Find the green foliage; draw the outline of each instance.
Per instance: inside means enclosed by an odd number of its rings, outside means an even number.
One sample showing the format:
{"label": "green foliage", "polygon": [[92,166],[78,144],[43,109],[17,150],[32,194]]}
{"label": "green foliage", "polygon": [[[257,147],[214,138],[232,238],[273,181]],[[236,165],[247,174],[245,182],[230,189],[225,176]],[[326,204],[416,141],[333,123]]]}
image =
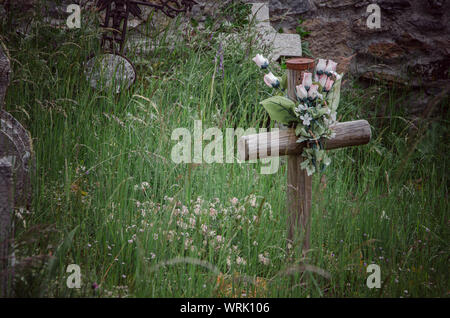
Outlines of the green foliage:
{"label": "green foliage", "polygon": [[[226,5],[220,12],[215,12],[214,16],[208,15],[204,24],[206,29],[214,32],[233,33],[242,31],[250,23],[249,16],[251,12],[251,5],[238,0],[239,1],[233,1]],[[192,26],[197,27],[199,22],[192,18],[191,17],[191,22]]]}
{"label": "green foliage", "polygon": [[291,100],[285,97],[281,96],[274,96],[260,102],[268,113],[270,115],[271,119],[287,125],[292,122],[296,121],[296,117],[294,111],[295,103]]}
{"label": "green foliage", "polygon": [[[185,127],[192,131],[194,119],[201,119],[204,129],[211,127],[267,127],[268,115],[258,101],[272,96],[250,58],[258,52],[252,34],[242,34],[240,41],[224,48],[224,78],[214,61],[220,44],[207,33],[186,34],[182,40],[171,43],[164,30],[151,29],[156,48],[148,55],[127,53],[138,69],[139,78],[132,89],[119,95],[91,90],[83,74],[83,64],[91,53],[98,52],[98,29],[94,26],[76,31],[45,29],[41,23],[27,38],[2,25],[2,38],[10,50],[13,72],[5,106],[32,134],[36,156],[36,172],[33,176],[33,202],[29,210],[15,210],[16,278],[16,295],[26,297],[83,297],[231,297],[221,283],[230,284],[239,296],[276,297],[448,297],[448,272],[449,238],[448,215],[449,126],[448,98],[436,110],[438,116],[418,122],[401,107],[408,96],[402,89],[379,86],[363,88],[350,80],[342,89],[339,106],[340,121],[366,118],[372,126],[372,140],[368,145],[335,150],[332,163],[324,173],[314,174],[311,234],[312,248],[302,260],[301,241],[286,245],[286,166],[283,158],[276,175],[260,175],[262,163],[236,164],[175,164],[171,161],[172,133],[176,128]],[[366,265],[374,262],[381,267],[382,289],[367,289]],[[82,286],[81,290],[69,290],[66,286],[68,264],[77,264],[81,266]],[[330,273],[330,279],[298,266],[300,261]],[[47,281],[46,271],[50,267],[53,273]],[[95,281],[100,287],[95,291],[90,287]],[[203,232],[202,224],[215,233]],[[56,254],[58,262],[49,262]]]}
{"label": "green foliage", "polygon": [[296,28],[296,33],[300,35],[302,43],[302,54],[305,56],[313,57],[313,56],[309,48],[309,42],[305,39],[310,35],[311,31],[306,30],[302,25],[304,21],[303,19],[299,19],[298,21],[298,25]]}

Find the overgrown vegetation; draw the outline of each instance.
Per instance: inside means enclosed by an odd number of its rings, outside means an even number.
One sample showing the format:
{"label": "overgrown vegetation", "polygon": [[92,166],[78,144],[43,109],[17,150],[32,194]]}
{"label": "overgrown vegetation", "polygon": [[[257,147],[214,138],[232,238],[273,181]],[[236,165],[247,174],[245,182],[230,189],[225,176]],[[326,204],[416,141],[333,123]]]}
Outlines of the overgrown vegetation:
{"label": "overgrown vegetation", "polygon": [[[258,102],[271,94],[250,58],[261,51],[250,28],[242,28],[239,39],[225,42],[215,33],[186,31],[182,41],[170,42],[166,30],[155,30],[157,47],[149,56],[128,55],[137,64],[139,77],[132,89],[119,95],[91,90],[83,74],[83,64],[92,51],[99,53],[96,25],[86,25],[79,30],[56,29],[40,23],[26,38],[2,26],[2,39],[8,47],[12,58],[13,82],[7,94],[6,108],[31,131],[36,155],[36,172],[33,178],[34,198],[31,211],[16,211],[17,296],[186,297],[236,296],[293,297],[448,297],[448,248],[448,111],[439,107],[427,130],[419,132],[403,105],[407,92],[398,88],[379,86],[364,88],[347,77],[338,113],[341,121],[366,118],[373,127],[372,141],[366,146],[337,150],[332,154],[333,163],[323,174],[313,177],[313,192],[311,250],[303,260],[299,244],[288,245],[286,241],[286,165],[283,158],[279,172],[273,175],[259,175],[260,164],[175,164],[171,161],[172,131],[181,126],[193,131],[194,120],[202,120],[203,128],[218,127],[224,132],[227,127],[268,127],[268,117]],[[381,265],[382,289],[368,289],[366,267],[370,263]],[[82,272],[82,289],[67,289],[68,264],[79,264]]]}

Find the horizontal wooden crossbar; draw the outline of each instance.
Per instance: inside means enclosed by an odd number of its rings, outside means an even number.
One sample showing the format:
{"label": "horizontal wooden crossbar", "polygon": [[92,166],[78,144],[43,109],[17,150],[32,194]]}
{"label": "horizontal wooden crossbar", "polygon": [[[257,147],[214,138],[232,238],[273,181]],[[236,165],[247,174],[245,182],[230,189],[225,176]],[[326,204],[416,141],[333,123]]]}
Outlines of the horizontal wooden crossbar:
{"label": "horizontal wooden crossbar", "polygon": [[[273,132],[269,132],[244,136],[238,141],[238,151],[240,160],[245,161],[255,159],[260,159],[274,156],[295,155],[301,155],[305,143],[297,143],[297,138],[294,129],[280,129],[278,132],[278,138],[274,138]],[[346,147],[367,144],[371,138],[371,129],[369,123],[365,120],[358,120],[338,123],[331,127],[337,135],[332,139],[326,139],[322,140],[324,147],[329,150]],[[278,140],[278,150],[276,143]]]}

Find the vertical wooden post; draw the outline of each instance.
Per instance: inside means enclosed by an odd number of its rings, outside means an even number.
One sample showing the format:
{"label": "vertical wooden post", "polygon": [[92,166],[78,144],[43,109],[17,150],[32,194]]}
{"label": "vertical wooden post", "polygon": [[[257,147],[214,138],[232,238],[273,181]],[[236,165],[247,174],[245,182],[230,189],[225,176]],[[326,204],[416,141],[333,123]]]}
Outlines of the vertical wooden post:
{"label": "vertical wooden post", "polygon": [[[307,175],[306,170],[301,170],[300,165],[303,159],[300,155],[288,155],[287,185],[288,223],[288,239],[292,242],[299,240],[303,240],[303,255],[310,249],[310,234],[311,212],[312,186],[312,177]],[[288,97],[296,102],[295,86],[301,84],[304,72],[314,72],[314,60],[306,58],[295,58],[286,61],[288,72],[287,81],[288,79]]]}

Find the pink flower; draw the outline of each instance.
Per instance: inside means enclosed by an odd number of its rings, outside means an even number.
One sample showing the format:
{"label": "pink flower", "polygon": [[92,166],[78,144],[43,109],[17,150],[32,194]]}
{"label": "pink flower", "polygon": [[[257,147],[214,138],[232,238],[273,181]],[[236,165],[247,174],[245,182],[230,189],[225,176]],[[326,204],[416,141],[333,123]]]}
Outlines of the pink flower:
{"label": "pink flower", "polygon": [[271,87],[276,88],[280,85],[280,82],[278,78],[276,77],[270,72],[270,73],[265,75],[264,78],[264,82],[265,82],[267,86]]}
{"label": "pink flower", "polygon": [[337,63],[331,60],[328,60],[328,62],[324,72],[330,74],[332,73],[330,72],[336,72],[336,69]]}
{"label": "pink flower", "polygon": [[324,90],[328,92],[329,91],[330,91],[334,82],[334,81],[329,78],[328,78],[325,85]]}
{"label": "pink flower", "polygon": [[308,95],[307,91],[303,85],[300,85],[296,86],[296,91],[297,97],[301,100],[305,99],[306,97],[307,99],[307,93]]}
{"label": "pink flower", "polygon": [[210,216],[212,217],[216,217],[217,215],[217,210],[213,209],[215,208],[210,208]]}
{"label": "pink flower", "polygon": [[325,70],[327,65],[327,61],[324,59],[319,59],[319,60],[316,66],[316,72],[318,75],[322,75]]}
{"label": "pink flower", "polygon": [[268,67],[269,63],[268,59],[266,59],[263,55],[259,54],[258,54],[252,59],[260,68],[264,69]]}
{"label": "pink flower", "polygon": [[319,81],[318,81],[321,86],[324,87],[327,81],[327,77],[328,79],[327,75],[323,74],[319,77]]}
{"label": "pink flower", "polygon": [[312,73],[305,72],[303,75],[303,79],[302,84],[308,91],[312,84]]}

